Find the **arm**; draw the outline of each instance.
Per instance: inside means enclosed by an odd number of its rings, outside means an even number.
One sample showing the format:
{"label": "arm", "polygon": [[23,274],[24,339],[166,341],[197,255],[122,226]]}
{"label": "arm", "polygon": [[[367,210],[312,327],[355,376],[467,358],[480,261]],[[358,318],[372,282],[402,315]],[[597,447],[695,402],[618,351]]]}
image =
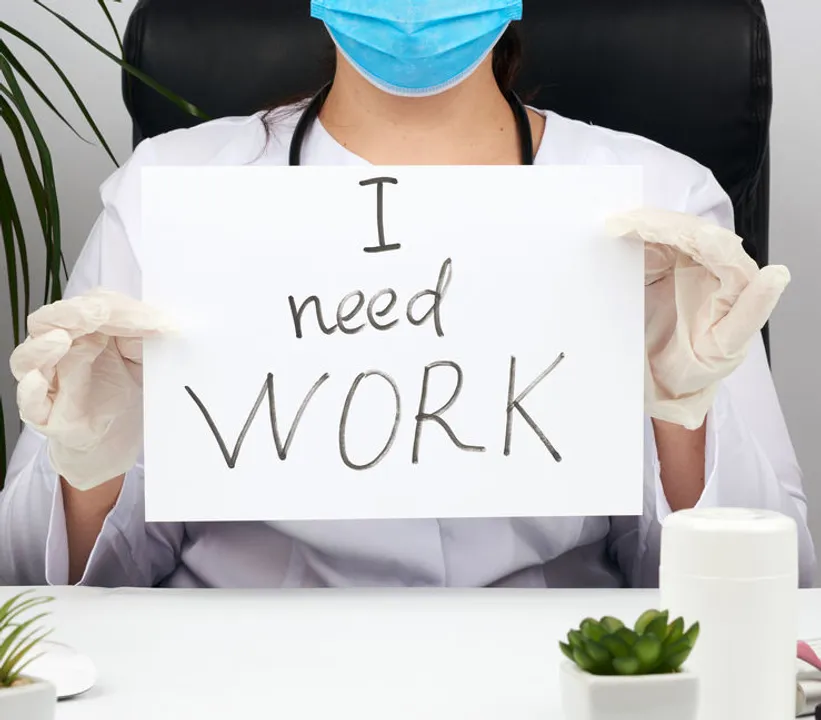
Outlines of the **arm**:
{"label": "arm", "polygon": [[[802,486],[802,478],[766,358],[763,341],[757,337],[745,362],[723,382],[704,428],[705,442],[704,488],[695,503],[695,507],[738,507],[773,510],[793,518],[798,525],[799,575],[801,587],[813,586],[816,567],[815,550],[807,522],[807,501]],[[648,467],[646,471],[644,514],[639,518],[613,518],[609,540],[611,556],[625,574],[628,584],[637,587],[655,587],[658,583],[658,569],[662,521],[673,509],[674,500],[666,489],[661,466],[664,460],[659,450],[652,430],[647,433]]]}
{"label": "arm", "polygon": [[117,498],[105,498],[114,488],[109,485],[100,487],[96,498],[72,489],[57,476],[48,462],[46,439],[29,428],[24,428],[8,467],[6,488],[0,496],[0,584],[34,584],[76,582],[81,578],[89,556],[105,520]]}
{"label": "arm", "polygon": [[177,564],[184,531],[181,523],[160,523],[147,525],[144,520],[143,473],[141,463],[129,472],[121,482],[108,483],[92,491],[82,492],[73,489],[60,479],[49,463],[46,438],[30,428],[25,428],[12,455],[5,489],[0,495],[0,585],[57,585],[74,584],[113,587],[125,586],[148,587],[155,585],[174,570]]}
{"label": "arm", "polygon": [[[744,362],[720,384],[715,401],[703,426],[695,431],[660,421],[648,420],[645,433],[645,497],[643,515],[638,518],[612,518],[610,544],[611,557],[620,566],[629,584],[644,587],[657,587],[661,523],[670,512],[693,507],[741,507],[775,510],[793,518],[798,526],[801,586],[812,586],[815,572],[815,553],[807,522],[807,501],[802,486],[802,478],[766,357],[761,336],[756,335]],[[650,169],[652,181],[648,186],[649,204],[674,209],[704,218],[728,229],[734,228],[733,208],[727,195],[709,172],[691,165],[675,168],[654,164]],[[677,200],[670,187],[678,178],[692,172],[696,173],[684,200]],[[667,183],[665,192],[656,194]]]}
{"label": "arm", "polygon": [[81,580],[92,551],[106,519],[115,506],[121,492],[125,475],[123,475],[87,492],[77,491],[61,476],[60,480],[65,518],[68,553],[68,584],[76,584]]}
{"label": "arm", "polygon": [[[48,459],[47,439],[30,428],[25,428],[12,456],[7,477],[7,488],[0,496],[0,584],[42,584],[153,585],[174,569],[182,536],[182,525],[160,525],[147,527],[144,521],[142,468],[138,466],[121,478],[117,478],[92,491],[80,492],[58,477]],[[113,176],[103,187],[104,211],[95,226],[77,262],[65,292],[67,298],[102,286],[139,298],[141,290],[140,272],[132,247],[132,238],[139,233],[139,165],[146,153],[138,151],[127,166]]]}
{"label": "arm", "polygon": [[[707,436],[707,421],[699,428],[691,431],[681,426],[653,418],[651,424],[662,489],[671,510],[678,511],[695,507],[704,492],[706,479],[705,475]],[[700,172],[699,182],[691,189],[683,211],[709,220],[729,230],[735,226],[733,208],[729,198],[710,173]]]}
{"label": "arm", "polygon": [[676,511],[695,507],[705,488],[705,477],[706,421],[698,430],[690,431],[683,427],[659,420],[653,418],[652,422],[660,469],[660,480],[664,493],[672,510]]}

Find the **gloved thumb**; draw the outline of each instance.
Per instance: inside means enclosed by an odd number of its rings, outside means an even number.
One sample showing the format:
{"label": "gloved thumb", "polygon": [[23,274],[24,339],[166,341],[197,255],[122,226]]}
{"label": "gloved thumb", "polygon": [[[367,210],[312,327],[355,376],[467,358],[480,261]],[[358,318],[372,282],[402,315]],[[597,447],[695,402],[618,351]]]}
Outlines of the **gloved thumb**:
{"label": "gloved thumb", "polygon": [[717,323],[713,331],[713,338],[719,354],[725,357],[733,357],[744,351],[752,337],[763,328],[771,316],[779,300],[791,279],[788,269],[781,265],[763,267],[743,290],[725,317]]}

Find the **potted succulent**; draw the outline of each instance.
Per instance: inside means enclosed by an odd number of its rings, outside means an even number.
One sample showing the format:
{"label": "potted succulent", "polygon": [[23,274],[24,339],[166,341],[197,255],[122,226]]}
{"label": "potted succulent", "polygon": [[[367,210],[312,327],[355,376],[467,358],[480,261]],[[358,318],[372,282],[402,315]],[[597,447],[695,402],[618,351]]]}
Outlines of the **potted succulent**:
{"label": "potted succulent", "polygon": [[670,622],[667,611],[648,610],[639,617],[631,629],[614,617],[584,620],[578,629],[571,630],[560,647],[567,659],[561,670],[561,694],[566,720],[647,720],[661,718],[668,720],[695,720],[697,710],[698,686],[696,677],[682,669],[696,642],[700,630],[697,623],[686,629],[682,617]]}
{"label": "potted succulent", "polygon": [[42,631],[36,624],[49,613],[25,617],[31,610],[54,599],[49,597],[30,596],[30,590],[12,598],[0,607],[0,718],[35,720],[54,720],[56,704],[56,689],[52,684],[23,674],[24,669],[40,655],[36,653],[39,644],[51,631]]}

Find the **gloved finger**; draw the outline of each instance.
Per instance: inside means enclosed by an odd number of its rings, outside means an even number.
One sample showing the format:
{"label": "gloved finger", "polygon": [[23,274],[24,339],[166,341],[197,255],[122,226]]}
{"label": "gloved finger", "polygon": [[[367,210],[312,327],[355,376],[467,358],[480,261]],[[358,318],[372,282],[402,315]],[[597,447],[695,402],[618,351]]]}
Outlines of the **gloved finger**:
{"label": "gloved finger", "polygon": [[19,383],[24,376],[35,370],[39,370],[47,374],[47,370],[53,370],[54,366],[68,353],[72,344],[72,339],[69,333],[62,329],[55,329],[37,337],[29,337],[13,351],[10,357],[10,368],[13,376]]}
{"label": "gloved finger", "polygon": [[135,337],[169,330],[171,326],[167,319],[158,311],[131,297],[108,290],[98,289],[85,294],[44,306],[30,315],[28,322],[29,334],[36,336],[55,328],[62,328],[69,332],[73,338],[97,332],[111,336],[118,335]]}
{"label": "gloved finger", "polygon": [[645,238],[655,238],[648,216],[653,211],[643,210],[636,210],[611,217],[606,222],[606,231],[616,237],[621,237],[643,242],[645,246],[645,285],[650,285],[668,275],[673,269],[675,265],[675,249]]}
{"label": "gloved finger", "polygon": [[620,236],[641,239],[647,242],[669,247],[689,257],[695,262],[704,267],[719,279],[725,292],[731,297],[736,297],[759,270],[756,264],[743,249],[742,239],[733,232],[698,216],[655,208],[642,208],[610,218],[608,229]]}
{"label": "gloved finger", "polygon": [[110,338],[100,333],[93,333],[76,339],[73,341],[71,350],[61,361],[58,367],[61,376],[67,377],[78,371],[84,374],[89,373],[92,365],[106,348]]}
{"label": "gloved finger", "polygon": [[675,252],[672,248],[664,246],[649,243],[645,243],[645,286],[651,285],[669,275],[674,270],[676,262],[676,256]]}
{"label": "gloved finger", "polygon": [[37,337],[57,328],[67,331],[74,338],[93,332],[106,318],[108,313],[103,303],[84,296],[78,296],[73,298],[57,301],[43,306],[29,315],[27,322],[29,336]]}
{"label": "gloved finger", "polygon": [[645,207],[636,209],[607,218],[606,225],[607,232],[617,237],[624,237],[662,245],[676,245],[675,237],[681,235],[685,236],[694,234],[697,228],[708,222],[700,217],[659,208]]}
{"label": "gloved finger", "polygon": [[790,273],[785,266],[768,266],[759,271],[753,279],[741,293],[727,314],[712,328],[712,338],[719,353],[725,357],[732,357],[744,351],[755,334],[761,330],[770,318],[780,298],[790,281]]}
{"label": "gloved finger", "polygon": [[701,228],[694,236],[692,252],[688,253],[693,260],[699,263],[720,281],[721,287],[719,294],[733,302],[756,277],[759,271],[758,266],[743,248],[742,239],[733,232],[715,225],[708,225]]}
{"label": "gloved finger", "polygon": [[142,347],[143,345],[141,337],[137,338],[125,337],[116,337],[115,344],[117,350],[123,359],[137,364],[141,364],[143,355]]}
{"label": "gloved finger", "polygon": [[25,423],[39,427],[47,424],[52,410],[53,404],[50,394],[51,384],[38,370],[34,370],[19,378],[17,389],[17,402],[21,420]]}
{"label": "gloved finger", "polygon": [[105,290],[96,290],[91,296],[106,303],[108,311],[108,315],[105,321],[99,326],[98,331],[108,336],[117,337],[139,338],[172,331],[173,323],[163,312],[141,301],[125,295]]}

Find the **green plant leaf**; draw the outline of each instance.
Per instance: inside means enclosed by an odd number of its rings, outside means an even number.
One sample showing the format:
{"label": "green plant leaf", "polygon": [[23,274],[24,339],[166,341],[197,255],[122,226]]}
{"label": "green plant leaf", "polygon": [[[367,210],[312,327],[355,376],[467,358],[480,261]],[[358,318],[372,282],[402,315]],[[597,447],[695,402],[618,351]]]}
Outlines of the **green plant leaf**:
{"label": "green plant leaf", "polygon": [[53,601],[54,597],[42,597],[33,594],[34,590],[28,590],[13,596],[0,607],[0,687],[8,686],[19,676],[21,669],[27,665],[28,659],[34,647],[48,635],[50,631],[43,632],[37,625],[40,620],[48,616],[47,612],[37,614],[24,620],[14,621],[17,617],[37,606]]}
{"label": "green plant leaf", "polygon": [[[12,620],[40,605],[45,603],[41,602],[31,603],[22,604],[8,613],[2,624],[1,631],[5,631],[12,627],[18,627],[21,623],[13,623]],[[47,611],[36,616],[37,620],[47,616]]]}
{"label": "green plant leaf", "polygon": [[665,661],[665,665],[669,668],[669,672],[678,672],[683,664],[684,664],[693,650],[688,648],[676,654],[672,655]]}
{"label": "green plant leaf", "polygon": [[[118,165],[116,158],[102,133],[94,121],[87,107],[68,78],[59,66],[43,48],[24,34],[0,20],[0,28],[12,35],[38,52],[49,64],[61,80],[97,139],[114,164]],[[41,97],[46,94],[35,84],[31,88]]]}
{"label": "green plant leaf", "polygon": [[35,208],[40,222],[41,231],[44,239],[49,237],[49,223],[47,198],[43,184],[39,176],[21,124],[14,107],[0,94],[0,115],[14,138],[17,151],[27,179]]}
{"label": "green plant leaf", "polygon": [[[22,223],[1,156],[0,159],[0,214],[6,215],[9,219],[17,247],[17,254],[20,261],[21,273],[23,284],[23,304],[21,320],[23,324],[30,313],[31,298],[30,277],[27,248]],[[3,227],[4,245],[6,240],[6,231]]]}
{"label": "green plant leaf", "polygon": [[0,683],[6,675],[8,671],[7,666],[11,651],[16,641],[24,634],[27,629],[41,618],[38,615],[14,627],[0,642]]}
{"label": "green plant leaf", "polygon": [[584,649],[586,653],[598,667],[606,663],[610,660],[610,655],[606,648],[602,645],[593,640],[585,638]]}
{"label": "green plant leaf", "polygon": [[573,659],[579,667],[587,672],[594,673],[597,667],[597,665],[586,653],[583,649],[576,647],[573,650]]}
{"label": "green plant leaf", "polygon": [[50,634],[49,632],[39,634],[35,631],[30,633],[11,650],[8,659],[0,669],[0,678],[4,678],[7,685],[12,684],[19,676],[32,650]]}
{"label": "green plant leaf", "polygon": [[606,632],[611,634],[624,627],[624,624],[618,619],[613,617],[605,616],[600,621],[601,626],[605,628]]}
{"label": "green plant leaf", "polygon": [[699,636],[700,630],[700,626],[698,622],[696,622],[690,627],[684,635],[688,642],[691,648],[693,648]]}
{"label": "green plant leaf", "polygon": [[3,678],[7,684],[9,677],[13,672],[18,663],[15,660],[18,651],[25,646],[32,637],[36,636],[39,628],[35,628],[28,633],[21,636],[17,641],[7,648],[4,654],[0,656],[0,678]]}
{"label": "green plant leaf", "polygon": [[602,646],[606,648],[609,653],[614,657],[625,657],[631,654],[631,647],[620,637],[616,634],[610,634],[602,638],[600,642]]}
{"label": "green plant leaf", "polygon": [[643,634],[651,634],[660,640],[663,640],[667,634],[668,613],[665,611],[650,622]]}
{"label": "green plant leaf", "polygon": [[650,609],[644,612],[636,621],[634,627],[635,632],[639,635],[643,634],[652,621],[656,619],[661,614],[659,611]]}
{"label": "green plant leaf", "polygon": [[[48,245],[50,241],[50,227],[46,194],[29,148],[28,142],[14,107],[0,93],[0,118],[12,134],[17,150],[17,155],[23,167],[29,186],[44,242]],[[14,195],[4,167],[0,167],[0,185],[2,212],[8,215],[17,240],[17,251],[20,261],[23,290],[23,319],[29,315],[31,303],[31,294],[28,250]],[[20,341],[21,337],[15,336],[16,345]],[[5,240],[7,230],[3,232]],[[12,269],[8,265],[7,272]],[[6,93],[11,91],[6,87]]]}
{"label": "green plant leaf", "polygon": [[620,675],[636,675],[640,669],[640,661],[635,657],[620,657],[612,659],[612,665],[616,673]]}
{"label": "green plant leaf", "polygon": [[20,318],[17,259],[15,236],[14,228],[12,224],[10,212],[0,202],[0,230],[3,240],[3,245],[6,261],[12,328],[15,346],[20,343]]}
{"label": "green plant leaf", "polygon": [[[33,623],[46,617],[50,614],[47,612],[40,613],[22,622],[11,623],[9,618],[19,616],[24,610],[15,611],[15,612],[7,618],[7,622],[4,623],[4,631],[8,631],[10,627],[15,629],[10,632],[15,632],[21,628],[27,627]],[[0,657],[3,657],[3,652],[0,652]],[[6,637],[2,640],[5,644]],[[0,649],[4,646],[0,645]]]}
{"label": "green plant leaf", "polygon": [[50,98],[43,92],[32,76],[28,73],[23,65],[16,57],[9,47],[4,41],[0,40],[0,55],[4,56],[15,71],[25,83],[31,87],[41,100],[79,139],[86,143],[90,144],[90,141],[81,135],[80,133],[52,102]]}
{"label": "green plant leaf", "polygon": [[121,36],[117,27],[107,7],[105,0],[97,0],[98,5],[104,14],[112,30],[117,42],[121,56],[125,55]]}
{"label": "green plant leaf", "polygon": [[62,259],[60,229],[60,216],[51,153],[10,66],[4,57],[0,57],[0,69],[8,84],[8,89],[0,85],[0,93],[5,94],[17,110],[25,123],[35,143],[41,163],[41,172],[49,210],[49,226],[50,234],[46,241],[47,268],[46,275],[46,290],[44,302],[48,302],[50,284],[51,288],[50,298],[52,302],[61,299],[60,264]]}
{"label": "green plant leaf", "polygon": [[126,72],[135,77],[192,116],[205,120],[211,119],[204,112],[191,103],[185,100],[144,73],[110,52],[98,43],[63,16],[49,7],[39,0],[32,0],[35,4],[47,11],[102,54],[122,67]]}
{"label": "green plant leaf", "polygon": [[576,630],[571,630],[568,634],[568,640],[570,645],[574,648],[584,649],[584,637],[580,631]]}
{"label": "green plant leaf", "polygon": [[560,641],[559,645],[562,652],[566,657],[575,662],[573,654],[573,649],[570,645]]}
{"label": "green plant leaf", "polygon": [[656,636],[652,634],[648,634],[639,638],[636,644],[633,648],[633,654],[640,662],[643,672],[648,673],[658,664],[662,656],[662,651],[663,645],[661,640]]}
{"label": "green plant leaf", "polygon": [[48,597],[33,597],[24,601],[19,600],[5,610],[0,609],[0,632],[4,631],[9,627],[13,626],[12,620],[24,613],[36,607],[53,601],[53,598]]}
{"label": "green plant leaf", "polygon": [[0,623],[2,621],[12,607],[13,607],[23,599],[26,595],[30,595],[36,592],[32,589],[28,589],[14,596],[4,603],[0,608]]}
{"label": "green plant leaf", "polygon": [[633,647],[638,640],[638,636],[636,632],[628,628],[624,627],[616,631],[614,634],[625,642],[629,647]]}
{"label": "green plant leaf", "polygon": [[7,680],[9,686],[14,684],[14,683],[20,676],[27,666],[28,666],[33,662],[45,655],[45,653],[41,652],[27,658],[8,676]]}
{"label": "green plant leaf", "polygon": [[37,634],[36,631],[28,634],[25,639],[20,641],[12,651],[6,663],[0,669],[0,677],[4,677],[12,676],[15,680],[22,669],[22,664],[33,649],[47,637],[51,634],[51,630]]}
{"label": "green plant leaf", "polygon": [[668,627],[666,636],[664,639],[664,643],[668,646],[677,641],[684,635],[684,619],[678,616]]}
{"label": "green plant leaf", "polygon": [[595,620],[589,618],[582,621],[580,628],[583,635],[587,638],[597,641],[601,639],[606,633],[605,629]]}
{"label": "green plant leaf", "polygon": [[665,653],[665,656],[663,660],[663,665],[668,668],[672,672],[677,672],[683,664],[688,658],[692,652],[692,648],[687,644],[680,641],[671,652]]}
{"label": "green plant leaf", "polygon": [[678,641],[669,646],[664,648],[661,663],[671,670],[677,670],[689,656],[692,651],[692,647],[685,636]]}

